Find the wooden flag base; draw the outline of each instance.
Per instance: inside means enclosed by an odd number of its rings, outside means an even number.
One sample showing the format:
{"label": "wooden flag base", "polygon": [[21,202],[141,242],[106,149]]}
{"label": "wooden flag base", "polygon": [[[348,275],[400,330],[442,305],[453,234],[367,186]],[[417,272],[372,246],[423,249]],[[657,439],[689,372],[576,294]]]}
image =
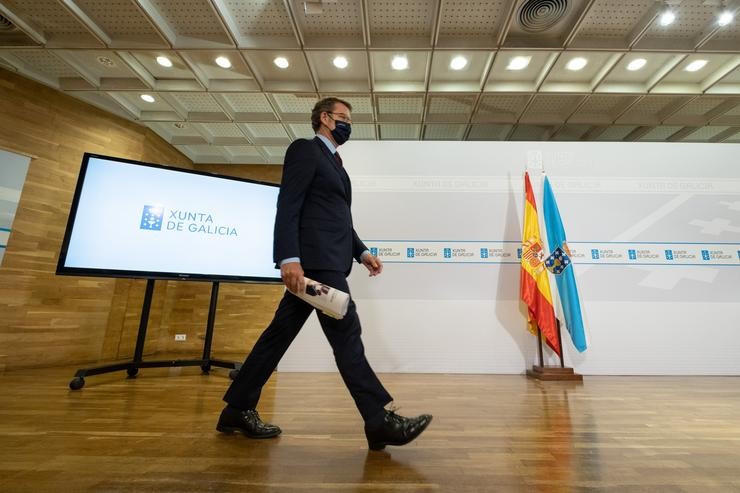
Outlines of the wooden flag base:
{"label": "wooden flag base", "polygon": [[574,372],[575,371],[571,368],[556,366],[547,366],[533,365],[532,369],[526,372],[527,376],[536,379],[546,381],[574,381],[583,382],[583,376]]}

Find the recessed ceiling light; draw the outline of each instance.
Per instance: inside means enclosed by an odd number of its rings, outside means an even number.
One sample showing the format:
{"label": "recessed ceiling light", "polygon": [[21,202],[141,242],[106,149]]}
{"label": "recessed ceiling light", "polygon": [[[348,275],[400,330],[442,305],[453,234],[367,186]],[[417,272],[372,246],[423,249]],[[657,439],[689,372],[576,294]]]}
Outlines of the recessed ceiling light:
{"label": "recessed ceiling light", "polygon": [[148,103],[152,103],[155,102],[155,98],[152,96],[148,94],[142,94],[140,97],[142,100]]}
{"label": "recessed ceiling light", "polygon": [[669,25],[673,23],[675,20],[675,14],[670,10],[666,10],[660,15],[659,20],[659,24],[664,27]]}
{"label": "recessed ceiling light", "polygon": [[404,70],[408,69],[409,64],[408,59],[405,55],[398,55],[394,56],[391,62],[391,65],[394,70]]}
{"label": "recessed ceiling light", "polygon": [[228,58],[224,56],[220,56],[215,59],[216,64],[221,67],[225,69],[231,68],[232,64]]}
{"label": "recessed ceiling light", "polygon": [[162,66],[165,67],[169,68],[173,66],[172,62],[168,57],[164,56],[158,56],[156,59],[157,63]]}
{"label": "recessed ceiling light", "polygon": [[456,56],[451,60],[450,64],[450,68],[453,70],[461,70],[467,65],[468,61],[464,56]]}
{"label": "recessed ceiling light", "polygon": [[566,66],[567,69],[573,71],[578,71],[582,69],[587,65],[588,61],[586,58],[580,57],[575,57],[568,62]]}
{"label": "recessed ceiling light", "polygon": [[695,60],[688,64],[685,68],[685,70],[691,72],[695,72],[701,70],[708,62],[709,61],[702,59],[698,59],[700,60]]}
{"label": "recessed ceiling light", "polygon": [[348,65],[348,60],[343,56],[337,56],[333,59],[333,63],[336,68],[343,69],[347,67]]}
{"label": "recessed ceiling light", "polygon": [[276,66],[282,69],[285,69],[289,67],[289,62],[287,58],[281,56],[277,57],[273,60],[273,61]]}
{"label": "recessed ceiling light", "polygon": [[635,71],[639,70],[645,66],[647,62],[647,60],[643,58],[636,58],[631,61],[627,66],[627,70],[631,71]]}
{"label": "recessed ceiling light", "polygon": [[718,17],[718,18],[717,22],[719,26],[725,26],[732,22],[734,18],[734,13],[728,10],[721,13]]}
{"label": "recessed ceiling light", "polygon": [[531,56],[516,56],[511,58],[506,68],[508,70],[522,70],[528,66],[531,60]]}

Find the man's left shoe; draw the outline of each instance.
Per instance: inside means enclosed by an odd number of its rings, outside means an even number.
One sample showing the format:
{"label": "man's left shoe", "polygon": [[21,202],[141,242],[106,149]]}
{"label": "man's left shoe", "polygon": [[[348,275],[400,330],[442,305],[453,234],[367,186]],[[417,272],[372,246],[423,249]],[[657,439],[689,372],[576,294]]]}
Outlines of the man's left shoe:
{"label": "man's left shoe", "polygon": [[263,422],[256,410],[241,410],[230,406],[226,406],[221,413],[216,429],[220,432],[229,434],[238,431],[251,438],[270,438],[275,437],[281,434],[281,429],[277,426]]}
{"label": "man's left shoe", "polygon": [[401,416],[392,411],[386,410],[381,428],[369,431],[366,425],[365,432],[370,450],[380,450],[384,449],[386,445],[400,446],[409,443],[421,434],[426,428],[432,420],[432,416],[428,414],[424,414],[414,418],[409,418]]}

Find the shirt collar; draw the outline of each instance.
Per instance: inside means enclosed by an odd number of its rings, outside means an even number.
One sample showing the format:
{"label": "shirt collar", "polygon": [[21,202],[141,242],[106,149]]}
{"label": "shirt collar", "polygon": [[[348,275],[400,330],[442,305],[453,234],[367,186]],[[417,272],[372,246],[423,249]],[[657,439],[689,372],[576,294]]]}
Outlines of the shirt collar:
{"label": "shirt collar", "polygon": [[317,137],[322,140],[322,141],[327,147],[331,153],[332,155],[336,153],[337,150],[335,145],[328,138],[322,134],[317,133],[316,136]]}

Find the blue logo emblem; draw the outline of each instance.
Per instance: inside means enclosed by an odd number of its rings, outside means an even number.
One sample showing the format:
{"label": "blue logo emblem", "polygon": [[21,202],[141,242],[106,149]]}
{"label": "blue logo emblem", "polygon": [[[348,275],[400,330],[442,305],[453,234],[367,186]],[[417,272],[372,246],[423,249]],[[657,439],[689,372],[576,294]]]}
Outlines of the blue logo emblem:
{"label": "blue logo emblem", "polygon": [[636,260],[636,250],[632,249],[629,249],[628,252],[628,258],[631,260]]}
{"label": "blue logo emblem", "polygon": [[[488,258],[488,248],[481,248],[480,251],[480,255],[482,259]],[[738,252],[739,254],[740,256],[740,252]]]}
{"label": "blue logo emblem", "polygon": [[591,253],[592,259],[600,259],[599,249],[591,249]]}
{"label": "blue logo emblem", "polygon": [[141,220],[140,229],[147,230],[161,231],[164,212],[164,208],[160,206],[145,205],[143,211]]}
{"label": "blue logo emblem", "polygon": [[413,258],[415,257],[414,248],[407,248],[407,258]]}
{"label": "blue logo emblem", "polygon": [[522,256],[522,248],[517,248],[517,258],[521,260]]}
{"label": "blue logo emblem", "polygon": [[544,261],[545,266],[548,270],[554,274],[559,275],[570,265],[571,261],[567,254],[558,246]]}
{"label": "blue logo emblem", "polygon": [[443,251],[444,258],[451,258],[451,248],[444,248]]}
{"label": "blue logo emblem", "polygon": [[704,260],[710,260],[710,255],[708,250],[701,250],[702,258]]}
{"label": "blue logo emblem", "polygon": [[740,260],[740,250],[737,251],[738,255],[738,259]]}
{"label": "blue logo emblem", "polygon": [[370,248],[370,252],[373,256],[377,256],[378,250],[376,247],[372,247]]}
{"label": "blue logo emblem", "polygon": [[674,260],[673,251],[671,250],[666,250],[664,251],[666,260]]}

